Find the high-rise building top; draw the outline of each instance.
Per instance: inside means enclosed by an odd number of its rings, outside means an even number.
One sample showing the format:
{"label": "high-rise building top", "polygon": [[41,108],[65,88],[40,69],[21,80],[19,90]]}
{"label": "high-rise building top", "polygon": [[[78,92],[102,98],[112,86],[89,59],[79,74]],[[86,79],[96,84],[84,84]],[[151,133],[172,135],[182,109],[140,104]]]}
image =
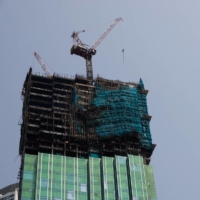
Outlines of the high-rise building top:
{"label": "high-rise building top", "polygon": [[[37,75],[32,73],[32,69],[30,69],[25,80],[22,91],[23,103],[21,127],[21,134],[19,150],[22,160],[19,176],[20,180],[20,198],[25,200],[30,199],[65,199],[115,199],[152,200],[156,200],[155,188],[151,166],[149,165],[151,156],[155,146],[152,142],[151,134],[149,125],[151,117],[148,113],[146,97],[148,92],[144,87],[143,81],[140,79],[139,83],[128,82],[124,82],[117,80],[109,80],[98,76],[92,83],[84,77],[76,75],[75,77],[70,78],[55,74],[51,77]],[[58,191],[59,195],[52,196],[49,190],[56,190],[55,182],[59,182]],[[148,183],[152,181],[152,196]],[[29,189],[32,193],[25,195]],[[83,166],[78,167],[79,161]],[[83,178],[80,173],[82,168]],[[99,179],[93,178],[100,175]],[[57,173],[65,175],[58,176]],[[68,162],[73,162],[67,166]],[[107,166],[107,161],[111,166]],[[30,164],[29,160],[34,163]],[[92,163],[96,163],[94,167]]]}
{"label": "high-rise building top", "polygon": [[99,77],[95,80],[93,85],[88,84],[88,80],[82,77],[78,76],[74,78],[66,78],[54,75],[50,78],[32,74],[31,68],[25,80],[23,91],[23,108],[20,145],[19,150],[20,154],[26,153],[35,154],[39,152],[76,156],[80,153],[81,156],[88,156],[93,151],[101,155],[127,155],[127,153],[143,155],[144,158],[149,159],[155,146],[152,142],[149,125],[151,117],[148,114],[146,96],[148,92],[144,87],[142,80],[138,83],[127,83],[119,81],[115,81],[104,79]]}

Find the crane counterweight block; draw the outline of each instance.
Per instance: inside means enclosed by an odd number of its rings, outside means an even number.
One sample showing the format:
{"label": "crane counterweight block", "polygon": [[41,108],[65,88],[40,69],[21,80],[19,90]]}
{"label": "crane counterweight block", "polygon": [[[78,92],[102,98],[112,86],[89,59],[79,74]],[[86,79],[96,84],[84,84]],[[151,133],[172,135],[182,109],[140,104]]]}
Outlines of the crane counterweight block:
{"label": "crane counterweight block", "polygon": [[74,54],[82,57],[86,59],[88,59],[88,57],[90,58],[94,55],[96,54],[96,50],[94,49],[88,49],[87,47],[79,45],[73,45],[70,52],[72,56]]}

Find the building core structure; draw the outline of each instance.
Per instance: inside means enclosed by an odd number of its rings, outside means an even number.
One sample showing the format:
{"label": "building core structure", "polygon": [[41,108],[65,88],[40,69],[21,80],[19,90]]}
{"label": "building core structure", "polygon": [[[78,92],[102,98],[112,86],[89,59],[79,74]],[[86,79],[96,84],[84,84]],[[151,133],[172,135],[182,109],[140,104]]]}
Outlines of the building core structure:
{"label": "building core structure", "polygon": [[20,184],[19,185],[19,199],[26,200],[42,199],[61,200],[65,199],[84,200],[157,200],[152,166],[150,164],[151,156],[156,145],[152,143],[150,128],[149,126],[151,117],[148,113],[146,97],[148,92],[145,88],[142,79],[137,83],[105,79],[99,76],[95,79],[91,81],[82,76],[76,75],[73,79],[56,74],[50,77],[33,74],[31,67],[25,79],[22,92],[23,104],[21,126],[21,135],[19,147],[19,152],[21,156],[21,165],[19,173]]}

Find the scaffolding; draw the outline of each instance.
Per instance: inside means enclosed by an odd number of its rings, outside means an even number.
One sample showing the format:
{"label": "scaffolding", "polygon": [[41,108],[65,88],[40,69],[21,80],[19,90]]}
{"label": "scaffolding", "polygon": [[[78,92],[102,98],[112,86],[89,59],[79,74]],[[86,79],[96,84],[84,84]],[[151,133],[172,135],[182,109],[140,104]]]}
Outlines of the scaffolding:
{"label": "scaffolding", "polygon": [[36,155],[40,152],[52,154],[58,154],[66,156],[87,157],[92,153],[96,153],[103,156],[109,156],[120,155],[124,156],[128,154],[143,155],[148,163],[155,146],[152,142],[149,124],[151,118],[148,114],[146,99],[148,90],[145,90],[142,80],[138,83],[116,81],[105,79],[99,76],[94,80],[92,85],[85,77],[78,75],[70,78],[55,74],[51,77],[46,77],[32,73],[31,67],[25,80],[22,92],[23,100],[23,104],[21,126],[21,135],[19,149],[20,156],[26,153]]}

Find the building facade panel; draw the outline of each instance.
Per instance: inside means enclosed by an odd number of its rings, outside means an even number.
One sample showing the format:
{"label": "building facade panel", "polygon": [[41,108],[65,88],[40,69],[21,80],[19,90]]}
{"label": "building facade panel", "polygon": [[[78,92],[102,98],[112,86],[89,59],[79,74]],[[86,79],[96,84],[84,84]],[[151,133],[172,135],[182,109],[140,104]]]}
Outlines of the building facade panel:
{"label": "building facade panel", "polygon": [[[87,159],[56,155],[50,154],[40,153],[36,156],[25,154],[25,166],[26,171],[24,171],[22,191],[22,200],[38,200],[42,199],[55,200],[60,200],[64,199],[75,200],[118,200],[132,199],[137,200],[156,200],[155,182],[154,182],[152,166],[144,164],[144,159],[140,156],[136,156],[130,155],[126,156],[104,157],[100,158],[90,157]],[[31,170],[29,165],[33,166]]]}

